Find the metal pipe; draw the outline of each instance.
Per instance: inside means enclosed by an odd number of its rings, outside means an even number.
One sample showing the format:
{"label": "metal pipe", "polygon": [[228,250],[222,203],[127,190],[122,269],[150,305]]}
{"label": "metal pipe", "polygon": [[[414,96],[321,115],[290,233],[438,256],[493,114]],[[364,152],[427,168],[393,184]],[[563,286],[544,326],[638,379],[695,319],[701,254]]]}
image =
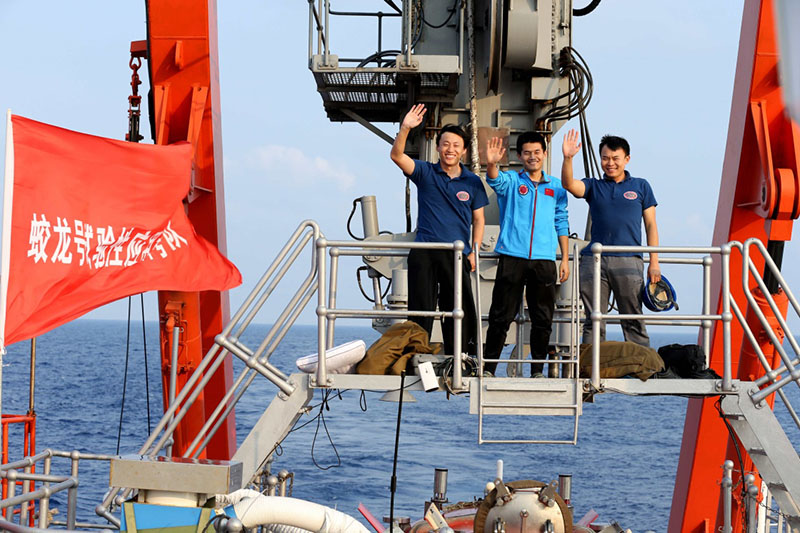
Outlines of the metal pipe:
{"label": "metal pipe", "polygon": [[29,407],[28,412],[32,414],[34,411],[35,383],[36,348],[36,337],[31,338],[30,351],[30,364],[29,387]]}
{"label": "metal pipe", "polygon": [[[7,482],[8,491],[7,498],[11,499],[15,497],[16,491],[17,470],[10,470],[7,477],[8,483]],[[13,520],[13,506],[10,506],[10,508],[2,508],[2,516]]]}
{"label": "metal pipe", "polygon": [[[287,244],[281,251],[268,269],[262,276],[256,286],[231,320],[231,325],[223,330],[224,336],[229,336],[233,328],[232,325],[239,321],[248,308],[252,307],[234,336],[239,338],[283,278],[288,270],[294,263],[305,246],[312,238],[316,239],[320,235],[319,230],[313,227],[310,233],[305,232],[306,226],[301,225]],[[316,254],[312,252],[312,261],[310,270],[306,280],[315,278],[316,262]],[[263,288],[274,274],[274,278],[266,289]],[[274,271],[281,265],[277,273]],[[257,301],[255,297],[260,294]],[[299,239],[301,233],[303,238]]]}
{"label": "metal pipe", "polygon": [[377,207],[376,197],[372,195],[363,196],[359,199],[361,206],[362,221],[364,236],[365,239],[376,237],[379,233],[379,227]]}
{"label": "metal pipe", "polygon": [[730,306],[731,297],[730,292],[730,257],[731,249],[730,245],[726,244],[721,247],[722,261],[722,297],[723,349],[724,356],[723,367],[723,377],[722,390],[727,392],[732,390],[732,377],[731,344],[731,324],[732,316]]}
{"label": "metal pipe", "polygon": [[453,315],[453,345],[454,349],[453,380],[453,390],[460,390],[463,388],[462,377],[462,320],[465,314],[463,308],[463,293],[462,289],[463,277],[463,257],[464,243],[459,240],[454,242],[454,290]]}
{"label": "metal pipe", "polygon": [[[220,401],[216,408],[184,454],[187,457],[191,451],[191,457],[196,458],[205,448],[210,440],[239,401],[257,375],[255,372],[250,372],[251,369],[246,369],[237,379],[233,386]],[[299,305],[295,306],[294,312],[284,325],[274,343],[270,348],[268,357],[281,341],[291,325],[295,322],[296,318],[305,307],[313,295],[315,288],[308,289]],[[258,361],[279,376],[288,384],[288,377],[279,370],[267,362],[260,359]],[[196,449],[198,439],[205,434],[204,439]],[[242,346],[243,351],[253,354],[247,347]],[[225,410],[220,416],[219,412],[224,406]],[[239,387],[244,381],[243,386]],[[214,425],[210,426],[213,421]]]}
{"label": "metal pipe", "polygon": [[325,28],[321,28],[319,22],[317,13],[322,14],[322,0],[317,0],[317,9],[314,14],[317,21],[316,32],[317,30],[317,53],[321,52],[323,45],[323,37],[322,32]]}
{"label": "metal pipe", "polygon": [[402,242],[396,241],[392,242],[378,241],[359,241],[355,243],[351,241],[331,240],[326,240],[326,246],[330,247],[349,248],[388,249],[418,249],[441,250],[454,250],[456,243],[461,241],[449,242]]}
{"label": "metal pipe", "polygon": [[[779,325],[786,334],[786,339],[796,353],[800,353],[800,348],[767,286],[749,256],[749,249],[753,239],[747,240],[742,251],[744,260],[753,274],[758,287],[761,291]],[[784,363],[785,368],[790,374],[792,379],[800,382],[800,369],[795,369],[794,363],[783,348],[781,340],[777,336],[759,307],[747,283],[746,270],[743,274],[743,283],[747,299],[770,340]],[[761,248],[768,269],[774,268],[773,276],[778,284],[785,283],[774,264],[769,257],[766,249]]]}
{"label": "metal pipe", "polygon": [[595,243],[591,249],[593,256],[593,301],[591,317],[592,323],[592,365],[591,378],[592,386],[596,389],[600,389],[600,344],[601,340],[600,325],[602,314],[600,310],[601,302],[601,255],[604,248],[601,243]]}
{"label": "metal pipe", "polygon": [[752,474],[748,474],[745,478],[745,483],[747,488],[746,503],[747,516],[746,529],[747,533],[757,533],[758,513],[758,497],[759,489],[755,482],[755,476]]}
{"label": "metal pipe", "polygon": [[[603,251],[607,253],[616,252],[634,252],[639,253],[643,252],[654,253],[688,253],[707,254],[720,253],[724,254],[724,249],[727,247],[730,251],[730,245],[726,244],[718,247],[700,247],[678,246],[632,246],[610,245],[603,245]],[[659,263],[662,261],[659,256]]]}
{"label": "metal pipe", "polygon": [[67,478],[66,480],[49,487],[43,487],[34,491],[29,491],[11,498],[0,501],[0,508],[8,508],[17,505],[21,505],[21,520],[23,519],[22,515],[25,514],[24,519],[27,520],[27,506],[22,504],[29,502],[36,499],[40,499],[39,518],[39,527],[43,529],[46,528],[47,514],[48,508],[46,504],[52,494],[66,490],[73,486],[77,486],[77,481],[73,478]]}
{"label": "metal pipe", "polygon": [[475,257],[475,290],[477,326],[476,336],[479,373],[480,378],[483,374],[483,360],[484,354],[483,349],[482,316],[480,274],[480,258],[481,256],[479,246],[474,247]]}
{"label": "metal pipe", "polygon": [[326,324],[327,316],[326,301],[325,297],[326,289],[325,285],[326,279],[325,265],[326,261],[325,254],[328,243],[324,237],[321,237],[316,240],[317,254],[318,259],[317,264],[317,280],[318,306],[316,311],[318,318],[318,353],[317,376],[317,386],[322,387],[327,387],[326,349],[327,347],[325,340],[326,336]]}
{"label": "metal pipe", "polygon": [[[77,503],[77,483],[68,489],[67,523],[67,529],[74,530],[76,527]],[[79,468],[79,459],[80,455],[78,451],[72,451],[70,475],[73,479],[78,480]]]}
{"label": "metal pipe", "polygon": [[323,28],[324,36],[324,58],[323,63],[325,67],[330,67],[330,27],[329,23],[330,13],[330,0],[324,0],[325,10],[325,27]]}
{"label": "metal pipe", "polygon": [[722,533],[732,533],[731,517],[732,505],[732,474],[734,463],[730,460],[726,460],[723,465],[722,491],[723,503],[723,520]]}
{"label": "metal pipe", "polygon": [[[32,486],[32,482],[28,481],[23,481],[22,486],[22,495],[15,497],[20,500],[16,502],[13,500],[4,500],[9,502],[9,505],[14,505],[29,501],[36,498],[34,497],[30,497]],[[29,509],[27,505],[21,505],[19,521],[20,525],[24,525],[28,520]],[[26,466],[24,469],[24,474],[31,474],[31,466]],[[0,507],[2,507],[2,503],[0,503]]]}
{"label": "metal pipe", "polygon": [[171,405],[175,400],[177,385],[177,371],[178,361],[179,343],[180,327],[175,325],[172,329],[172,339],[171,362],[169,390],[169,401]]}
{"label": "metal pipe", "polygon": [[314,28],[313,23],[314,19],[313,12],[313,4],[314,0],[308,0],[309,11],[308,34],[308,60],[310,66],[313,55],[313,36]]}
{"label": "metal pipe", "polygon": [[[405,67],[411,67],[411,13],[410,2],[407,0],[403,0],[403,8],[404,34],[405,46],[401,46],[401,50],[405,50]],[[389,527],[393,527],[391,523]]]}
{"label": "metal pipe", "polygon": [[[338,271],[339,259],[338,248],[330,247],[331,264],[329,280],[328,309],[336,309],[336,305],[338,286]],[[334,347],[334,340],[335,316],[328,318],[327,325],[327,334],[326,347],[329,349]],[[377,302],[380,297],[380,288],[378,286],[376,300]],[[378,282],[374,277],[373,282]],[[363,211],[363,202],[362,209]]]}
{"label": "metal pipe", "polygon": [[[710,255],[703,258],[703,301],[702,314],[707,315],[711,313],[711,267],[713,263],[713,259]],[[711,329],[712,325],[711,321],[704,321],[702,326],[703,332],[703,347],[706,354],[706,367],[710,367]]]}
{"label": "metal pipe", "polygon": [[[49,482],[45,481],[41,489],[42,495],[39,504],[39,527],[45,530],[48,526],[47,522],[49,513],[50,495],[54,492]],[[45,474],[49,474],[51,465],[52,457],[49,456],[44,459],[43,466]],[[68,488],[77,484],[76,478],[62,483],[68,483],[62,487],[64,488]],[[62,484],[56,484],[55,486],[57,487]],[[33,483],[32,481],[28,483]]]}

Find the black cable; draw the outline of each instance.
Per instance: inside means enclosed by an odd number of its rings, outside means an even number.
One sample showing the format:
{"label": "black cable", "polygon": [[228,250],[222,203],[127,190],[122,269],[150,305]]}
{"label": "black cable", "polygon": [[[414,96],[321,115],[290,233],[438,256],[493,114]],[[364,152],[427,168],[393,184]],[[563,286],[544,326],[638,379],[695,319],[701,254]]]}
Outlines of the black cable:
{"label": "black cable", "polygon": [[125,364],[123,384],[123,391],[121,403],[120,414],[117,443],[116,450],[116,454],[119,455],[121,439],[121,435],[125,402],[126,394],[129,357],[130,337],[131,307],[131,297],[128,297],[128,308],[127,327],[126,350]]}
{"label": "black cable", "polygon": [[[360,290],[365,299],[372,303],[375,303],[375,300],[367,295],[363,288],[361,281],[360,275],[361,271],[367,270],[371,267],[363,266],[356,269],[357,283]],[[385,290],[381,295],[381,300],[386,297],[391,287],[391,278]]]}
{"label": "black cable", "polygon": [[352,219],[355,213],[357,205],[360,201],[360,197],[353,200],[352,209],[348,217],[346,225],[346,229],[351,238],[355,240],[362,241],[366,238],[364,237],[358,237],[354,235],[350,228]]}
{"label": "black cable", "polygon": [[[740,477],[739,482],[742,487],[742,505],[744,512],[745,525],[747,522],[747,515],[748,511],[746,503],[744,500],[747,493],[747,489],[744,482],[745,472],[742,454],[734,431],[724,414],[721,407],[722,396],[719,396],[713,405],[717,410],[722,420],[725,425],[736,452],[740,467]],[[732,491],[736,487],[732,487]]]}
{"label": "black cable", "polygon": [[391,531],[394,526],[394,504],[397,481],[397,465],[399,446],[399,439],[402,411],[404,386],[406,373],[402,370],[400,376],[400,393],[399,398],[394,450],[393,467],[390,488],[390,512],[389,527]]}
{"label": "black cable", "polygon": [[460,0],[455,0],[448,16],[445,21],[438,25],[432,24],[425,19],[423,6],[420,3],[419,9],[420,17],[425,25],[433,29],[439,29],[443,27],[448,24],[457,10]]}
{"label": "black cable", "polygon": [[582,8],[577,9],[573,9],[573,16],[578,17],[587,15],[596,9],[600,3],[601,0],[591,0],[589,4]]}
{"label": "black cable", "polygon": [[[323,400],[320,405],[320,412],[317,418],[317,425],[312,442],[311,453],[312,462],[319,469],[324,471],[333,468],[341,466],[341,459],[333,441],[324,418],[324,410],[330,410],[327,402],[331,391],[327,390],[323,392]],[[317,437],[321,423],[330,443],[337,460],[336,464],[332,464],[328,466],[324,467],[318,464],[314,456],[314,450]]]}
{"label": "black cable", "polygon": [[146,399],[147,413],[147,419],[148,435],[152,433],[149,391],[149,374],[148,367],[147,344],[145,321],[145,314],[143,293],[140,293],[141,303],[142,324],[142,328],[144,352],[144,360]]}

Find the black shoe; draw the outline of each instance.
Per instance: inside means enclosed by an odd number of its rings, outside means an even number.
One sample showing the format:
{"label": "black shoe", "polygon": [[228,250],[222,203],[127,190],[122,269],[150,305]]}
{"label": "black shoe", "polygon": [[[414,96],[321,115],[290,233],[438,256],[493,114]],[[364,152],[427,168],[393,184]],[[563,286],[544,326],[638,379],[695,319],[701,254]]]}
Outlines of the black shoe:
{"label": "black shoe", "polygon": [[657,379],[681,379],[681,377],[674,371],[672,367],[668,367],[664,370],[656,373],[650,377]]}
{"label": "black shoe", "polygon": [[722,379],[714,370],[710,368],[705,369],[691,372],[686,378],[693,379],[713,379],[717,380]]}

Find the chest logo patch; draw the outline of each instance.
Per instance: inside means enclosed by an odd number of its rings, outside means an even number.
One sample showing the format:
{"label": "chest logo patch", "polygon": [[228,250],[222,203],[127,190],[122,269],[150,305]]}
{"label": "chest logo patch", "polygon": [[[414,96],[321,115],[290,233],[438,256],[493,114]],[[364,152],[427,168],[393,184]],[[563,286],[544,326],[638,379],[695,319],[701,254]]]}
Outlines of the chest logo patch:
{"label": "chest logo patch", "polygon": [[460,191],[456,193],[456,196],[460,201],[465,202],[469,200],[470,198],[470,194],[466,191]]}
{"label": "chest logo patch", "polygon": [[545,188],[544,192],[546,196],[554,197],[554,190],[549,188]]}
{"label": "chest logo patch", "polygon": [[526,184],[521,184],[518,189],[519,194],[523,196],[529,193],[529,189]]}
{"label": "chest logo patch", "polygon": [[623,194],[623,197],[629,200],[636,200],[638,197],[637,193],[633,191],[628,191]]}

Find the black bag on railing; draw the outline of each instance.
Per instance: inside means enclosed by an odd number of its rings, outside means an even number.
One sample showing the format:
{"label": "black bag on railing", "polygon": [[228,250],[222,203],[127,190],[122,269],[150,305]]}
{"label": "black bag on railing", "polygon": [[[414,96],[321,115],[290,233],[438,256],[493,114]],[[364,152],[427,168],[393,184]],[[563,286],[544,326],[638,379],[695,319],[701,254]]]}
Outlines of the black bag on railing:
{"label": "black bag on railing", "polygon": [[658,352],[664,362],[666,368],[671,369],[682,378],[689,379],[720,379],[720,376],[712,369],[706,368],[705,361],[705,354],[701,346],[694,344],[671,344],[658,348]]}

